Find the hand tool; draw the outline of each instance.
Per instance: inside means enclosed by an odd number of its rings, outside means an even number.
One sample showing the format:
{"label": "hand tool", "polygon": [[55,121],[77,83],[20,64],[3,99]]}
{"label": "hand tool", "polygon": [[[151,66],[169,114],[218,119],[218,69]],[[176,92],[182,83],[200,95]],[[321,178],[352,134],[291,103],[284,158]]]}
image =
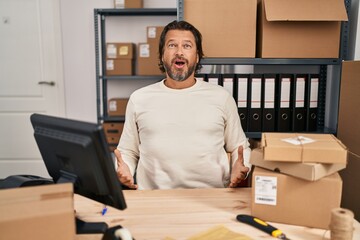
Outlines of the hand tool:
{"label": "hand tool", "polygon": [[261,230],[267,233],[276,238],[285,240],[289,240],[284,233],[280,230],[276,228],[264,221],[258,218],[254,217],[250,215],[241,214],[236,217],[239,222],[242,222],[248,224]]}

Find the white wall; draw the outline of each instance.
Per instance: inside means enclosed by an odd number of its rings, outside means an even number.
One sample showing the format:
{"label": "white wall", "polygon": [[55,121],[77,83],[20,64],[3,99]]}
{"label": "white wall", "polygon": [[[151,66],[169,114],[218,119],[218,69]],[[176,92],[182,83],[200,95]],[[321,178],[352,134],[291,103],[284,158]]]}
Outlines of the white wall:
{"label": "white wall", "polygon": [[[64,71],[65,88],[66,110],[66,116],[70,118],[93,122],[97,122],[96,103],[95,59],[94,13],[94,8],[113,8],[114,4],[114,0],[60,0],[61,13]],[[176,8],[176,0],[143,0],[145,8]],[[136,84],[134,85],[129,85],[130,91],[134,88],[138,88],[140,86]],[[129,23],[127,31],[133,30],[133,25]],[[130,21],[137,21],[133,17]],[[146,41],[145,34],[143,41]]]}

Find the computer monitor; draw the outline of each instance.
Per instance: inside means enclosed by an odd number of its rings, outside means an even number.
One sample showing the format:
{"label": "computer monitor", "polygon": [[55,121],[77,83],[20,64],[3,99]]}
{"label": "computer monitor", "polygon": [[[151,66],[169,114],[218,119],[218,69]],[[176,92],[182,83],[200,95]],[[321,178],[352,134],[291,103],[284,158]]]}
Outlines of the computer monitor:
{"label": "computer monitor", "polygon": [[49,174],[56,183],[72,182],[74,186],[74,192],[102,203],[122,210],[126,208],[126,203],[122,191],[121,185],[117,177],[115,167],[106,143],[105,135],[101,125],[58,117],[39,114],[32,114],[30,118],[34,131],[34,136],[46,167]]}

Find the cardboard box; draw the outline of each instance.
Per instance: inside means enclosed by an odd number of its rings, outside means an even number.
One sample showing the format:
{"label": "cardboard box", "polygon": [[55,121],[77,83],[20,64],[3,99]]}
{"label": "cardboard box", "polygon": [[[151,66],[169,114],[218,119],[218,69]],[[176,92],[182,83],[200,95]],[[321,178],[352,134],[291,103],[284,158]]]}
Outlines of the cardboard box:
{"label": "cardboard box", "polygon": [[337,163],[346,164],[347,160],[347,148],[336,137],[331,134],[326,134],[280,133],[262,133],[262,146],[264,154],[264,160],[274,161],[295,162],[320,163]]}
{"label": "cardboard box", "polygon": [[339,104],[339,113],[337,137],[348,147],[349,151],[348,167],[340,173],[344,183],[342,201],[342,207],[350,209],[354,212],[356,220],[360,221],[360,194],[358,185],[353,183],[360,183],[360,134],[360,112],[357,110],[360,105],[359,88],[360,90],[360,61],[346,61],[342,63],[342,67],[341,86]]}
{"label": "cardboard box", "polygon": [[[155,47],[158,47],[159,45],[160,38],[161,34],[164,29],[164,26],[148,26],[147,29],[147,43]],[[156,49],[156,52],[158,52],[158,49]]]}
{"label": "cardboard box", "polygon": [[106,46],[106,58],[109,59],[133,59],[134,57],[134,52],[135,48],[133,43],[124,43],[120,42],[118,43],[107,43]]}
{"label": "cardboard box", "polygon": [[345,7],[343,0],[335,0],[331,1],[325,0],[280,0],[276,1],[272,0],[260,0],[259,4],[257,44],[257,57],[266,58],[338,58],[339,56],[341,21],[347,21],[348,19]]}
{"label": "cardboard box", "polygon": [[283,174],[270,171],[257,167],[255,167],[252,177],[252,195],[251,214],[266,221],[311,227],[325,229],[329,229],[329,225],[331,216],[331,209],[340,207],[342,188],[342,181],[338,173],[336,173],[313,182],[304,180]]}
{"label": "cardboard box", "polygon": [[108,144],[118,144],[123,130],[124,123],[112,122],[106,122],[108,123],[103,123],[103,127],[107,141]]}
{"label": "cardboard box", "polygon": [[143,8],[143,0],[114,0],[114,8],[121,8],[119,9],[128,8]]}
{"label": "cardboard box", "polygon": [[26,187],[0,190],[0,219],[1,239],[25,239],[29,240],[48,239],[58,240],[69,239],[75,239],[76,230],[75,225],[75,217],[73,203],[73,189],[72,184],[55,184],[32,187]]}
{"label": "cardboard box", "polygon": [[267,161],[263,160],[263,153],[261,149],[252,150],[250,161],[252,165],[257,166],[273,171],[289,175],[295,177],[310,181],[315,181],[332,174],[337,172],[345,168],[346,168],[346,164],[340,163],[333,164],[311,163],[299,163],[289,162]]}
{"label": "cardboard box", "polygon": [[127,98],[111,98],[108,103],[108,115],[111,116],[125,116],[126,111],[126,107],[129,99]]}
{"label": "cardboard box", "polygon": [[255,57],[256,41],[256,26],[257,0],[229,0],[225,1],[219,0],[184,0],[184,19],[192,24],[201,32],[203,41],[203,49],[206,57],[244,57],[251,58]]}
{"label": "cardboard box", "polygon": [[139,43],[138,46],[137,70],[137,75],[163,75],[165,74],[160,71],[158,64],[159,63],[158,56],[158,46],[152,45],[148,43]]}
{"label": "cardboard box", "polygon": [[134,71],[134,64],[132,59],[107,59],[106,62],[106,75],[110,76],[117,75],[133,75]]}

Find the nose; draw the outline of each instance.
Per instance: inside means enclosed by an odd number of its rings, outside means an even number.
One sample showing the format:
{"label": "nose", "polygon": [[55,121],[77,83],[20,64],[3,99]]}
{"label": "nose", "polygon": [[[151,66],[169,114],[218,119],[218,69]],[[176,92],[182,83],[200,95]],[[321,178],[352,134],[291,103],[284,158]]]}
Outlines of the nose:
{"label": "nose", "polygon": [[183,56],[183,50],[181,46],[180,46],[176,48],[176,54],[180,56]]}

